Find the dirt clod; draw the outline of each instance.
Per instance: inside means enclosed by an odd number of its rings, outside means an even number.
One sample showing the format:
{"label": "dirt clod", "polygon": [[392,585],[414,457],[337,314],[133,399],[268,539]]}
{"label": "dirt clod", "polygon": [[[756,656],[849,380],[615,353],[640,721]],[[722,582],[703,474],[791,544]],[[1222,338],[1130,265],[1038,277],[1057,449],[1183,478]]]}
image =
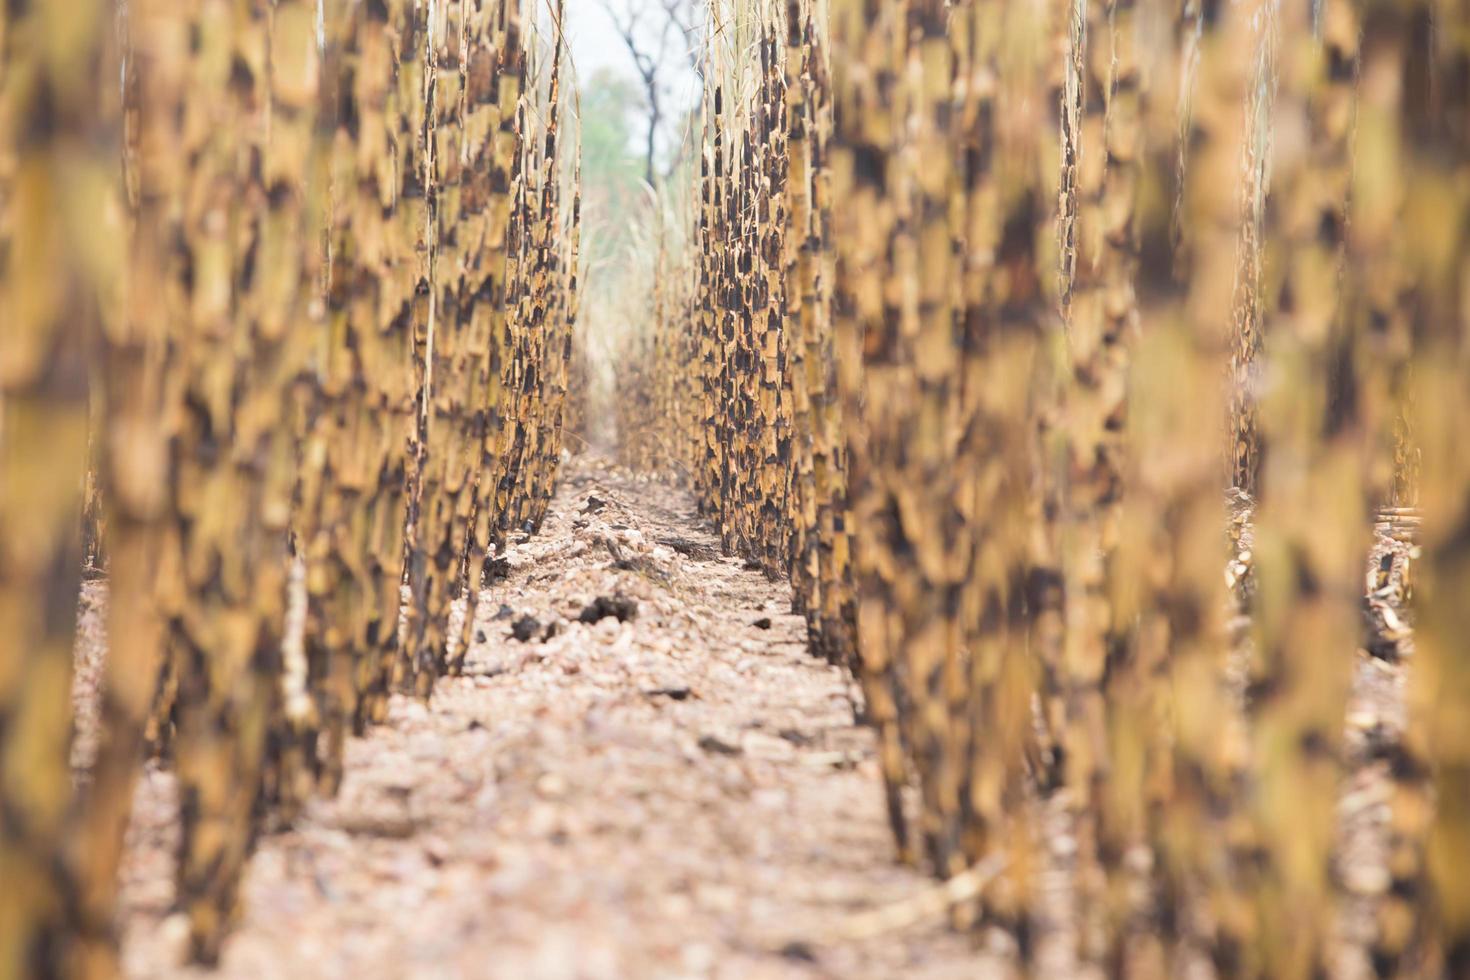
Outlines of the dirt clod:
{"label": "dirt clod", "polygon": [[801,941],[792,941],[783,945],[780,951],[781,955],[789,959],[813,963],[817,962],[816,953],[808,943]]}
{"label": "dirt clod", "polygon": [[672,700],[683,701],[689,698],[692,692],[690,688],[686,686],[680,686],[676,687],[665,687],[651,689],[644,692],[648,697],[666,697]]}
{"label": "dirt clod", "polygon": [[524,615],[514,621],[512,625],[512,637],[522,643],[528,642],[543,629],[541,622],[533,616]]}
{"label": "dirt clod", "polygon": [[[460,676],[442,678],[429,704],[395,695],[386,720],[347,744],[345,780],[335,798],[314,800],[288,831],[262,836],[240,894],[241,920],[211,975],[180,966],[179,924],[172,925],[178,801],[171,772],[151,766],[140,783],[124,866],[120,917],[125,976],[199,980],[450,977],[502,980],[649,977],[757,980],[961,980],[1012,974],[1012,964],[937,921],[872,940],[827,942],[834,921],[933,888],[926,875],[896,862],[871,732],[853,725],[846,679],[825,662],[803,655],[800,617],[773,615],[770,631],[751,631],[752,611],[788,608],[789,589],[718,558],[719,538],[696,518],[694,500],[681,491],[585,457],[570,464],[540,534],[505,548],[509,577],[481,595],[482,620]],[[603,540],[612,537],[629,556],[646,557],[666,570],[667,581],[610,568]],[[590,607],[625,618],[620,626],[552,630]],[[508,634],[522,616],[540,621],[543,641],[519,648]],[[774,736],[785,729],[822,733],[810,746]],[[589,493],[609,502],[601,514],[577,514]],[[847,768],[828,760],[841,751],[857,761]],[[83,602],[86,622],[96,620],[97,601]],[[96,658],[101,633],[87,632]]]}
{"label": "dirt clod", "polygon": [[700,737],[697,744],[700,748],[707,752],[726,755],[740,755],[743,751],[742,747],[737,743],[730,741],[719,735],[713,734],[707,734]]}
{"label": "dirt clod", "polygon": [[616,617],[619,622],[627,622],[636,618],[638,614],[638,604],[636,600],[620,593],[609,596],[599,596],[583,608],[578,617],[579,622],[588,624],[595,623],[606,617]]}

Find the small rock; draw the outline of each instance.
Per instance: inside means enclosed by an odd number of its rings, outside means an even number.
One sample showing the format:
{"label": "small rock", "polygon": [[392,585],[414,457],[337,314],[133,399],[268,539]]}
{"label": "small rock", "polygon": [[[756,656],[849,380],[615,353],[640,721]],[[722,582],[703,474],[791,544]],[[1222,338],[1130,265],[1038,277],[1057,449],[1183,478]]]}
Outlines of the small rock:
{"label": "small rock", "polygon": [[187,916],[182,913],[174,913],[164,919],[159,928],[160,937],[170,952],[170,956],[180,964],[184,964],[191,931]]}
{"label": "small rock", "polygon": [[788,959],[813,963],[817,962],[817,957],[811,945],[804,941],[794,940],[786,943],[779,950],[780,955]]}
{"label": "small rock", "polygon": [[1378,718],[1375,712],[1363,710],[1349,712],[1346,720],[1349,727],[1358,731],[1369,731],[1377,725]]}
{"label": "small rock", "polygon": [[697,744],[702,749],[707,752],[726,755],[740,755],[743,751],[740,746],[716,734],[707,734],[700,737]]}
{"label": "small rock", "polygon": [[508,605],[502,604],[492,618],[495,620],[502,620],[510,618],[514,615],[514,610]]}
{"label": "small rock", "polygon": [[1360,896],[1376,896],[1386,893],[1391,883],[1391,877],[1387,868],[1377,864],[1364,863],[1351,866],[1346,869],[1343,876],[1343,883],[1348,893]]}
{"label": "small rock", "polygon": [[512,637],[522,643],[530,641],[542,628],[540,621],[529,615],[523,615],[512,624]]}
{"label": "small rock", "polygon": [[772,626],[772,619],[769,617],[762,617],[755,620],[752,624],[755,628],[763,630],[769,630]]}
{"label": "small rock", "polygon": [[667,697],[673,700],[680,701],[686,700],[690,696],[692,692],[690,688],[686,686],[675,686],[673,687],[656,688],[643,691],[645,695],[651,697]]}
{"label": "small rock", "polygon": [[589,495],[586,500],[582,509],[581,513],[596,513],[603,509],[606,505],[606,501],[593,495]]}
{"label": "small rock", "polygon": [[1050,849],[1056,857],[1066,859],[1077,853],[1078,847],[1076,840],[1068,834],[1058,834],[1053,836],[1050,842]]}

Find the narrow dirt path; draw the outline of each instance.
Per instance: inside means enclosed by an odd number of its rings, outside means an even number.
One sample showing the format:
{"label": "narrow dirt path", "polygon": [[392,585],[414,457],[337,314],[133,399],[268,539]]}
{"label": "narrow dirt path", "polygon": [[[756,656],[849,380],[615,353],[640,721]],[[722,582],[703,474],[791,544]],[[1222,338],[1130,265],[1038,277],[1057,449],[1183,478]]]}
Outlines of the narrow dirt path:
{"label": "narrow dirt path", "polygon": [[[543,531],[508,548],[509,575],[488,592],[465,676],[440,682],[430,706],[396,698],[389,722],[350,744],[341,797],[316,803],[294,829],[264,838],[247,876],[243,919],[219,972],[226,977],[493,977],[518,978],[797,977],[966,977],[1006,975],[1004,950],[988,953],[936,923],[891,936],[834,940],[831,929],[854,912],[905,899],[929,886],[923,875],[894,865],[869,732],[854,725],[848,683],[841,672],[807,656],[787,588],[725,557],[683,493],[586,459],[567,471]],[[125,875],[125,952],[129,973],[141,977],[175,975],[185,929],[171,910],[174,801],[170,776],[152,768],[140,790]],[[589,601],[622,595],[637,602],[635,618],[578,622]]]}

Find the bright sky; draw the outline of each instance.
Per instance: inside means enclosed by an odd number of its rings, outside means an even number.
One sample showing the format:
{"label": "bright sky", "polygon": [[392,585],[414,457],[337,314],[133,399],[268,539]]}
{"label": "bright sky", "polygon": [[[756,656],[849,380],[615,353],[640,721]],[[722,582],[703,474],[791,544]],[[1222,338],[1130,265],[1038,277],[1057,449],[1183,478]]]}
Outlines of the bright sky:
{"label": "bright sky", "polygon": [[[611,3],[618,11],[643,10],[641,31],[648,35],[647,47],[651,54],[656,46],[664,15],[659,0],[566,0],[565,30],[579,82],[584,85],[600,70],[612,71],[634,82],[640,92],[642,84],[632,59],[604,4]],[[660,74],[665,92],[663,99],[665,138],[679,116],[698,101],[700,90],[699,77],[689,68],[687,58],[676,43],[670,43]],[[634,126],[633,143],[641,145],[641,135]]]}
{"label": "bright sky", "polygon": [[636,77],[631,58],[621,40],[615,32],[611,21],[600,0],[567,0],[565,30],[579,77],[588,79],[597,69],[606,68],[631,77]]}

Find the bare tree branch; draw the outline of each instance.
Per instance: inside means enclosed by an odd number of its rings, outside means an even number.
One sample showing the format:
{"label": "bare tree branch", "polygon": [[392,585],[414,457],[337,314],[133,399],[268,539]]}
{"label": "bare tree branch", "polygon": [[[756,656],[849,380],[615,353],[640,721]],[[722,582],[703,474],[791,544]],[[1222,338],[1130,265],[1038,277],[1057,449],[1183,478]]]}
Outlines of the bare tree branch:
{"label": "bare tree branch", "polygon": [[698,75],[703,76],[703,69],[700,48],[696,40],[701,28],[699,22],[697,0],[661,0],[661,4],[669,22],[677,27],[684,38],[684,53],[692,70]]}
{"label": "bare tree branch", "polygon": [[[665,119],[663,98],[670,67],[667,60],[676,32],[682,55],[696,73],[702,75],[698,49],[690,40],[698,31],[698,0],[654,0],[658,7],[651,12],[646,0],[630,0],[622,5],[613,0],[599,0],[631,58],[642,85],[647,113],[647,125],[644,150],[644,178],[650,187],[655,186],[658,174],[655,165],[658,132]],[[661,21],[655,42],[644,29],[645,15],[651,13]]]}

